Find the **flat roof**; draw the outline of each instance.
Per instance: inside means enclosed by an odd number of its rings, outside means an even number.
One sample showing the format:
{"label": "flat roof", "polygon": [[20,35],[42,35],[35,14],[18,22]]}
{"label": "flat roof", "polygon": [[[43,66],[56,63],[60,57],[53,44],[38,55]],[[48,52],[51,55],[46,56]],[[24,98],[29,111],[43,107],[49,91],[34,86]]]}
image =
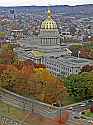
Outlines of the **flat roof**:
{"label": "flat roof", "polygon": [[86,59],[84,58],[80,58],[71,56],[68,56],[64,57],[60,57],[57,59],[65,64],[73,66],[77,66],[75,65],[80,66],[91,64],[93,64],[93,60]]}
{"label": "flat roof", "polygon": [[80,67],[86,65],[93,65],[93,60],[85,59],[86,58],[81,58],[70,56],[57,57],[57,58],[50,56],[52,57],[46,57],[49,58],[52,60],[57,61],[55,62],[60,62],[61,64],[66,65],[72,67]]}
{"label": "flat roof", "polygon": [[47,53],[40,51],[36,50],[32,50],[31,52],[35,57],[39,57],[47,55],[45,54]]}

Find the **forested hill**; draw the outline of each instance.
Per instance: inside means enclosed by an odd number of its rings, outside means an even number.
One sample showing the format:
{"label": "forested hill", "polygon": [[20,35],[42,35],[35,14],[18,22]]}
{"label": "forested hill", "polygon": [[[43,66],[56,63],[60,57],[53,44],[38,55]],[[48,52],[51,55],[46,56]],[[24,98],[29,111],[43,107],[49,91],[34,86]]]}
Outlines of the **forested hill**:
{"label": "forested hill", "polygon": [[[93,16],[93,4],[87,4],[85,5],[80,5],[74,6],[62,5],[52,6],[51,8],[53,12],[59,13],[63,13],[65,15],[86,15]],[[46,6],[19,6],[17,7],[0,7],[0,12],[1,14],[3,10],[3,12],[8,11],[9,11],[9,10],[14,8],[17,13],[21,12],[30,13],[34,13],[32,12],[37,13],[45,13],[48,7]]]}

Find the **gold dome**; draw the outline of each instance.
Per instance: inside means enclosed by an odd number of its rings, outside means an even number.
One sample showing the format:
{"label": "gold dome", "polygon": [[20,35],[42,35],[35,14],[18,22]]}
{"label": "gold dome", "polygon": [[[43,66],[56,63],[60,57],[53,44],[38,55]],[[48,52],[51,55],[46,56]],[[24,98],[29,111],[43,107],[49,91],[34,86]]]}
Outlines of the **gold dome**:
{"label": "gold dome", "polygon": [[53,21],[51,11],[52,10],[48,9],[48,18],[42,22],[41,27],[41,29],[57,29],[57,25],[55,21]]}

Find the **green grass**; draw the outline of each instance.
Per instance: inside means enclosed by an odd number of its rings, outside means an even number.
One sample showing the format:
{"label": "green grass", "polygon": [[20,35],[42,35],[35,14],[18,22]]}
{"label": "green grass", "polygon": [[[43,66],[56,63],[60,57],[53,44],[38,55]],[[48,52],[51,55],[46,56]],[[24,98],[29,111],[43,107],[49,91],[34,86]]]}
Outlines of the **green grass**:
{"label": "green grass", "polygon": [[32,51],[33,55],[37,57],[40,57],[46,55],[46,53],[41,51],[36,51],[38,50],[34,51],[36,50]]}
{"label": "green grass", "polygon": [[4,32],[0,32],[0,37],[5,37],[6,33]]}
{"label": "green grass", "polygon": [[63,104],[65,106],[76,103],[80,102],[79,101],[77,98],[69,96],[65,96],[67,97],[64,97]]}
{"label": "green grass", "polygon": [[[0,101],[0,113],[1,115],[5,115],[13,119],[18,120],[21,122],[24,121],[25,125],[47,125],[52,124],[52,122],[51,124],[52,120],[45,118],[41,116],[30,113],[29,115],[29,112],[23,111],[19,109],[6,104]],[[25,122],[24,120],[25,118]]]}
{"label": "green grass", "polygon": [[25,117],[26,113],[23,111],[19,109],[6,104],[0,101],[0,113],[5,115],[8,116],[9,116],[15,119],[21,120]]}
{"label": "green grass", "polygon": [[86,111],[84,115],[88,117],[92,117],[93,119],[93,112]]}

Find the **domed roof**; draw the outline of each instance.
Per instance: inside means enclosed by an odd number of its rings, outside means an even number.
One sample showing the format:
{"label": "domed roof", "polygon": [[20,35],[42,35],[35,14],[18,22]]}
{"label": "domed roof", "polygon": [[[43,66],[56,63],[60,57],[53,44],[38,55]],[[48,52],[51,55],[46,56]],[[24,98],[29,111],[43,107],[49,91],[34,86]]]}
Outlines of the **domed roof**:
{"label": "domed roof", "polygon": [[51,16],[51,12],[52,11],[48,10],[48,18],[42,22],[41,27],[41,29],[57,29],[57,25],[55,21],[54,22]]}

